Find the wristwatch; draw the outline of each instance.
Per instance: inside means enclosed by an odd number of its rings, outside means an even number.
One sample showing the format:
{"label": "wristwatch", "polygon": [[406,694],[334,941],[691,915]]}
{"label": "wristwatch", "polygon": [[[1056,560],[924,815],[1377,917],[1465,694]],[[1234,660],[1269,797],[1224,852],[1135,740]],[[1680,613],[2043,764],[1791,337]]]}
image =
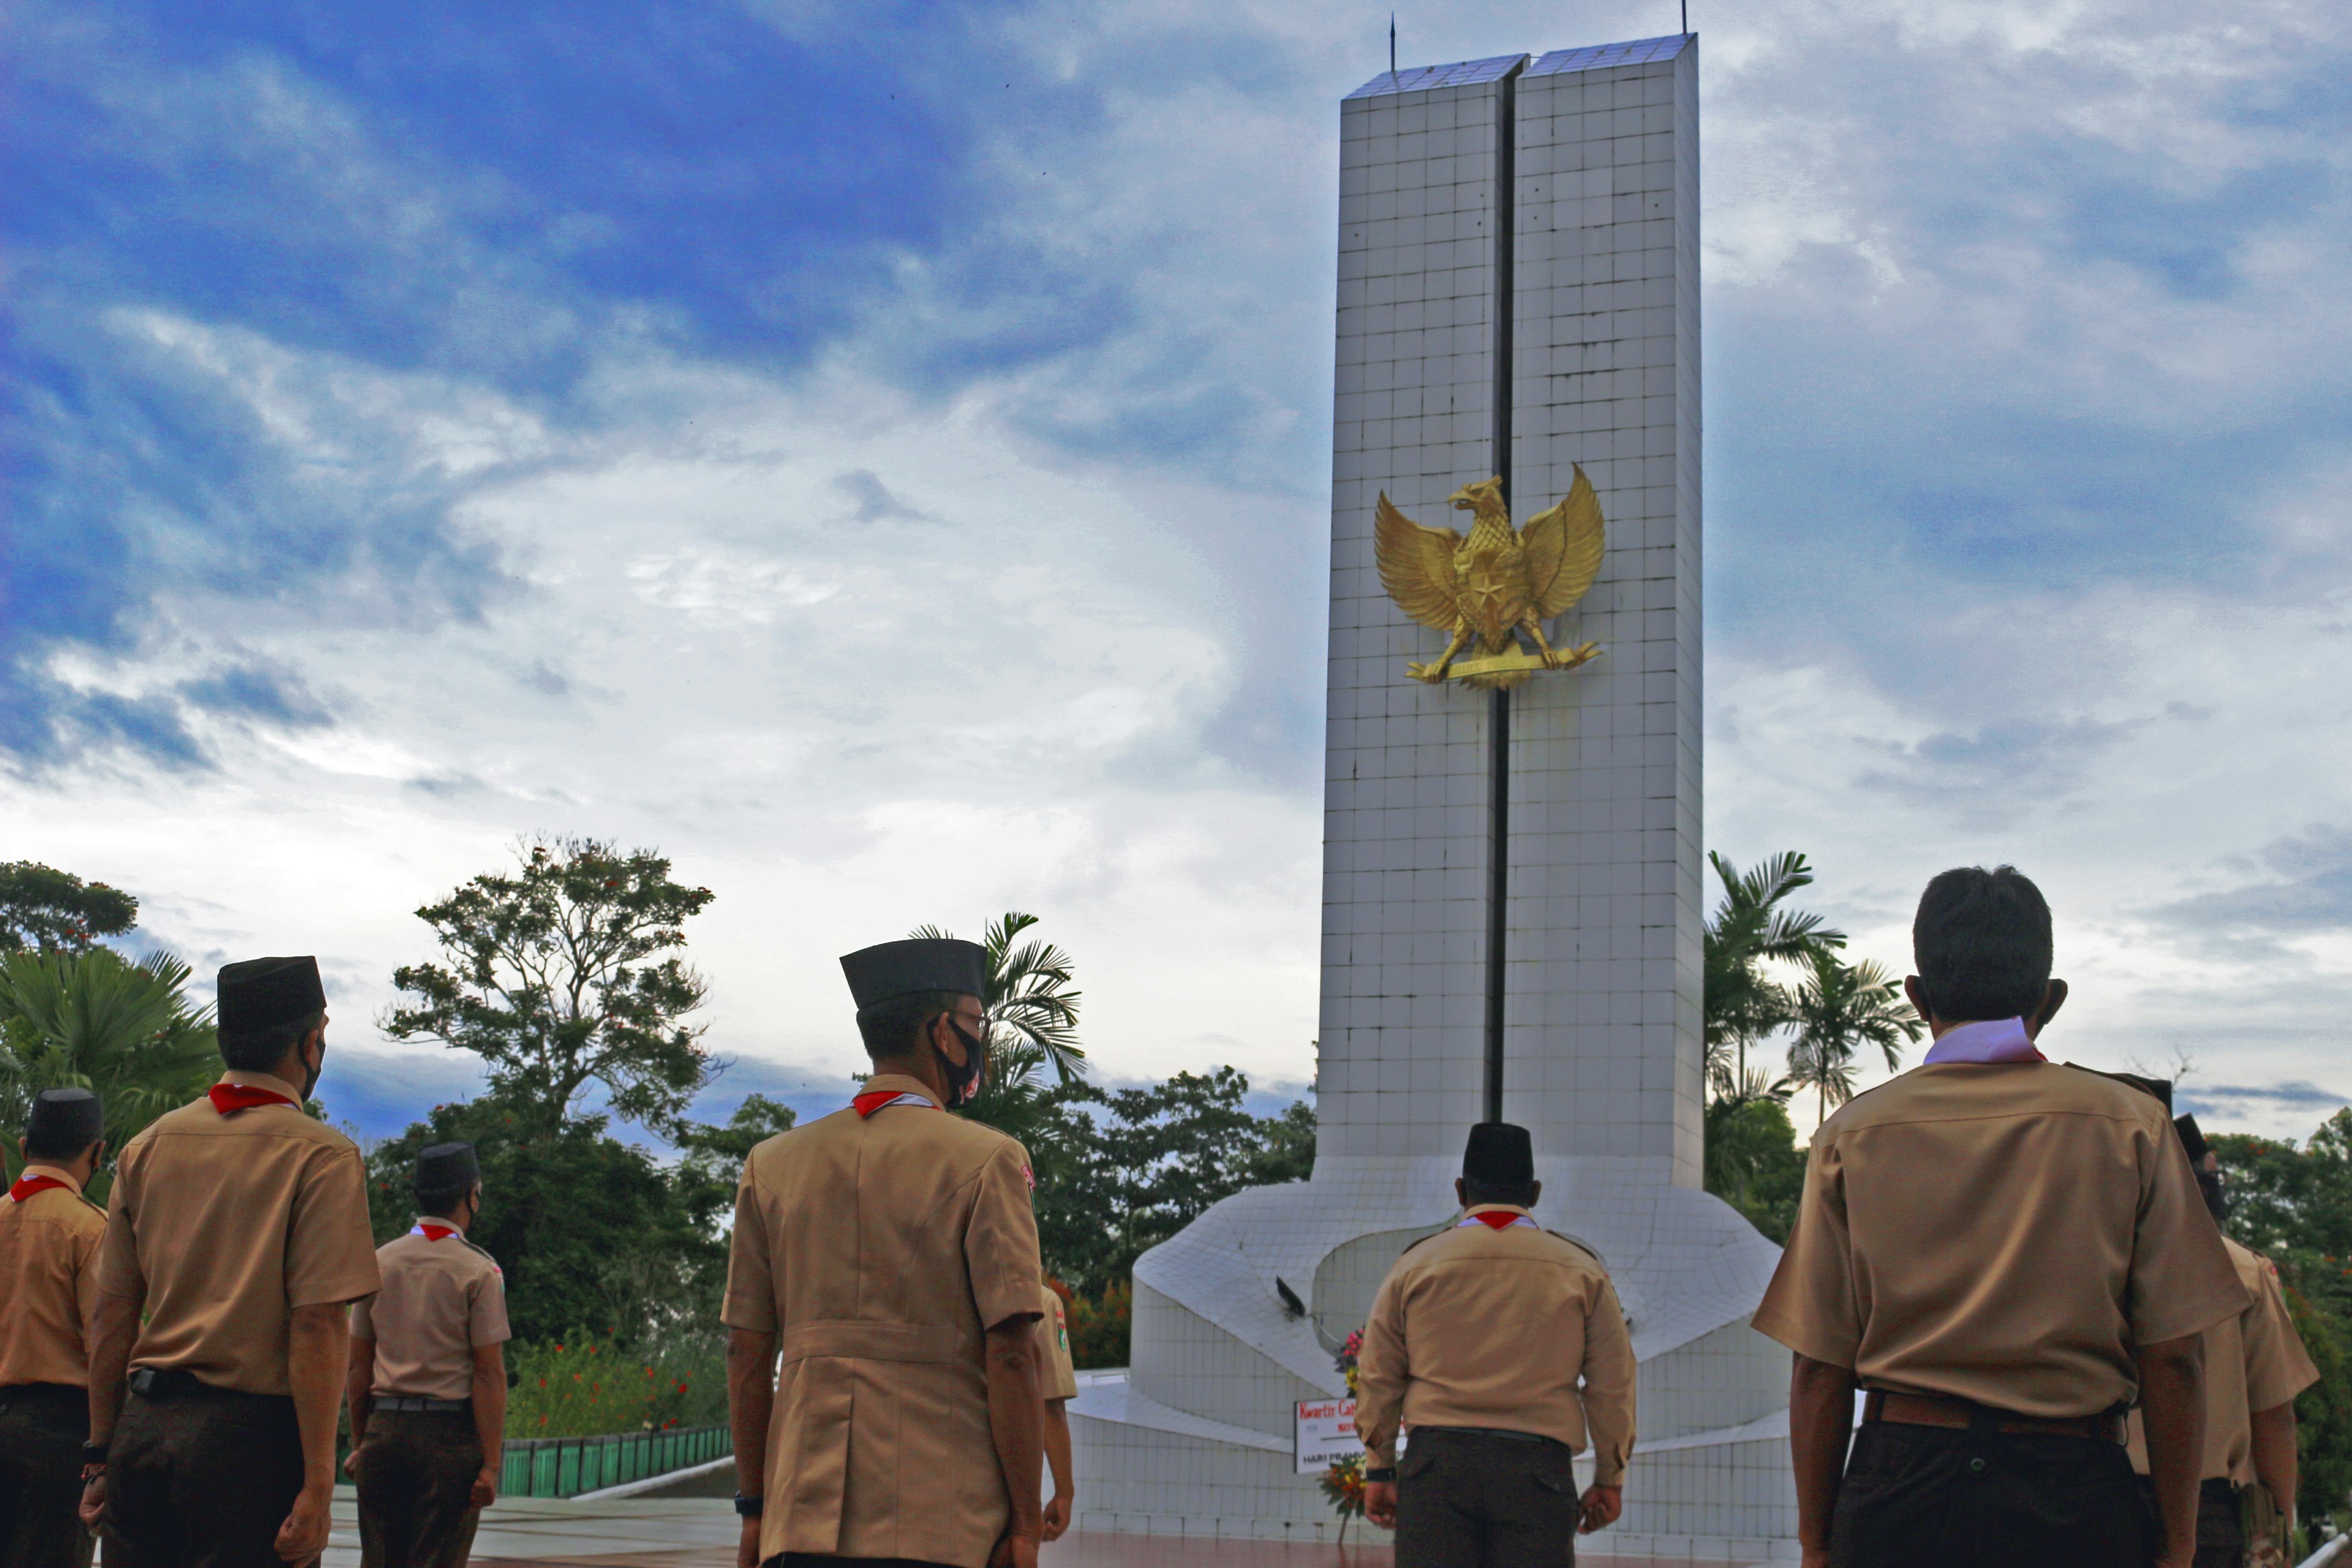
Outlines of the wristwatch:
{"label": "wristwatch", "polygon": [[104,1468],[108,1460],[110,1441],[85,1441],[81,1446],[81,1461],[86,1469],[91,1467]]}
{"label": "wristwatch", "polygon": [[739,1493],[734,1497],[734,1508],[739,1516],[746,1518],[758,1518],[763,1515],[764,1499],[763,1495],[748,1496]]}
{"label": "wristwatch", "polygon": [[1394,1466],[1367,1469],[1363,1474],[1363,1479],[1368,1483],[1392,1483],[1396,1480],[1397,1473]]}

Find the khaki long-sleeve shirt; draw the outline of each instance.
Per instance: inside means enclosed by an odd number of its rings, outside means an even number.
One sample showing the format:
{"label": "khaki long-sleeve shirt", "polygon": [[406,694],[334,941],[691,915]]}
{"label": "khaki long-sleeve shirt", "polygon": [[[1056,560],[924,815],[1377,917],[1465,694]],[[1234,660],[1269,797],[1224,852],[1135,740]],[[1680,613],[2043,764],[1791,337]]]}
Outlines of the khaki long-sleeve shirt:
{"label": "khaki long-sleeve shirt", "polygon": [[[1596,1485],[1620,1486],[1635,1438],[1635,1361],[1623,1315],[1606,1270],[1594,1255],[1566,1238],[1535,1227],[1530,1220],[1497,1229],[1484,1222],[1465,1223],[1414,1244],[1392,1268],[1377,1295],[1360,1354],[1357,1430],[1378,1465],[1393,1464],[1398,1426],[1487,1427],[1555,1437],[1577,1453],[1593,1447]],[[1526,1210],[1490,1205],[1473,1206],[1465,1221],[1485,1212],[1526,1216]]]}

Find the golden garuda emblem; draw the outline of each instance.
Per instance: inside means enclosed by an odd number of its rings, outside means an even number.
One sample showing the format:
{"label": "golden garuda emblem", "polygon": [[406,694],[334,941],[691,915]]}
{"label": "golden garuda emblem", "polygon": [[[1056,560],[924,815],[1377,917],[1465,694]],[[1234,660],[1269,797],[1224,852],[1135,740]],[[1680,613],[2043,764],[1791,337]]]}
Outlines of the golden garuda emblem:
{"label": "golden garuda emblem", "polygon": [[[1444,653],[1431,665],[1407,664],[1410,676],[1431,684],[1455,678],[1471,686],[1491,689],[1515,687],[1538,669],[1573,668],[1599,654],[1597,643],[1557,651],[1547,641],[1541,623],[1576,605],[1596,578],[1603,555],[1605,525],[1595,491],[1579,465],[1568,497],[1517,530],[1511,522],[1498,478],[1464,486],[1449,498],[1452,507],[1474,513],[1467,538],[1450,528],[1425,528],[1412,522],[1381,492],[1376,510],[1376,558],[1381,581],[1393,600],[1413,620],[1451,636]],[[1456,659],[1475,637],[1478,646],[1474,657]],[[1531,655],[1517,640],[1522,630],[1535,645]]]}

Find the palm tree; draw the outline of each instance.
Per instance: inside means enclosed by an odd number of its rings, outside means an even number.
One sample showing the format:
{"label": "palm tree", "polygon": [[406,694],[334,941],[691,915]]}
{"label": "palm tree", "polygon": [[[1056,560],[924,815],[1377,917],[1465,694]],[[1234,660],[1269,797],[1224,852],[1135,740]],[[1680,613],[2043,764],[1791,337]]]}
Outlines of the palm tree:
{"label": "palm tree", "polygon": [[[156,952],[134,964],[104,946],[78,952],[18,952],[0,957],[0,1126],[22,1127],[34,1095],[51,1087],[84,1087],[104,1097],[108,1145],[115,1149],[155,1119],[202,1093],[222,1068],[210,1009],[192,1009],[184,994],[191,967],[168,952]],[[13,1139],[0,1139],[0,1152],[11,1179],[20,1167]],[[92,1201],[103,1200],[106,1184],[102,1177],[92,1184]]]}
{"label": "palm tree", "polygon": [[1830,1103],[1843,1104],[1854,1094],[1856,1053],[1865,1046],[1879,1047],[1890,1072],[1900,1068],[1903,1044],[1916,1041],[1925,1027],[1904,996],[1899,983],[1876,963],[1866,960],[1849,965],[1829,952],[1811,957],[1809,974],[1793,996],[1792,1010],[1799,1031],[1790,1051],[1790,1082],[1817,1089],[1817,1117],[1824,1119]]}
{"label": "palm tree", "polygon": [[[1010,1089],[1017,1063],[1023,1078],[1050,1064],[1059,1083],[1067,1083],[1087,1070],[1085,1052],[1076,1035],[1080,993],[1073,988],[1073,960],[1052,943],[1033,941],[1015,948],[1014,939],[1040,921],[1034,915],[1012,910],[989,925],[982,937],[987,957],[986,993],[982,999],[993,1033],[999,1037],[992,1079]],[[952,933],[927,924],[909,933],[914,939],[949,939]]]}
{"label": "palm tree", "polygon": [[1761,968],[1767,961],[1811,963],[1843,946],[1845,934],[1825,925],[1820,916],[1780,907],[1785,898],[1813,882],[1813,875],[1802,853],[1783,851],[1742,873],[1717,851],[1708,859],[1724,886],[1724,900],[1706,926],[1703,945],[1705,1045],[1707,1079],[1720,1095],[1737,1093],[1748,1079],[1745,1048],[1794,1021],[1795,998]]}

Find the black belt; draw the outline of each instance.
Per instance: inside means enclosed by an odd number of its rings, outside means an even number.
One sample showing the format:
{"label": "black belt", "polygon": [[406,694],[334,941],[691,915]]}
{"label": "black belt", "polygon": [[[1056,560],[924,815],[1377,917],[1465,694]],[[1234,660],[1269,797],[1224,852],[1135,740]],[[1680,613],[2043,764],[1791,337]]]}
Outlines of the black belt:
{"label": "black belt", "polygon": [[373,1398],[373,1409],[378,1412],[389,1411],[438,1413],[468,1413],[472,1409],[471,1398],[448,1399],[416,1396],[378,1394]]}
{"label": "black belt", "polygon": [[88,1389],[75,1385],[48,1383],[29,1383],[0,1386],[0,1409],[16,1404],[60,1405],[78,1402],[87,1407]]}
{"label": "black belt", "polygon": [[150,1402],[188,1398],[225,1401],[267,1401],[291,1408],[291,1395],[262,1394],[212,1385],[185,1370],[140,1367],[131,1371],[127,1379],[130,1389]]}
{"label": "black belt", "polygon": [[1458,1436],[1501,1439],[1522,1443],[1540,1445],[1550,1444],[1568,1447],[1558,1439],[1539,1434],[1507,1429],[1462,1426],[1414,1426],[1409,1432],[1410,1442],[1417,1442],[1428,1436]]}

